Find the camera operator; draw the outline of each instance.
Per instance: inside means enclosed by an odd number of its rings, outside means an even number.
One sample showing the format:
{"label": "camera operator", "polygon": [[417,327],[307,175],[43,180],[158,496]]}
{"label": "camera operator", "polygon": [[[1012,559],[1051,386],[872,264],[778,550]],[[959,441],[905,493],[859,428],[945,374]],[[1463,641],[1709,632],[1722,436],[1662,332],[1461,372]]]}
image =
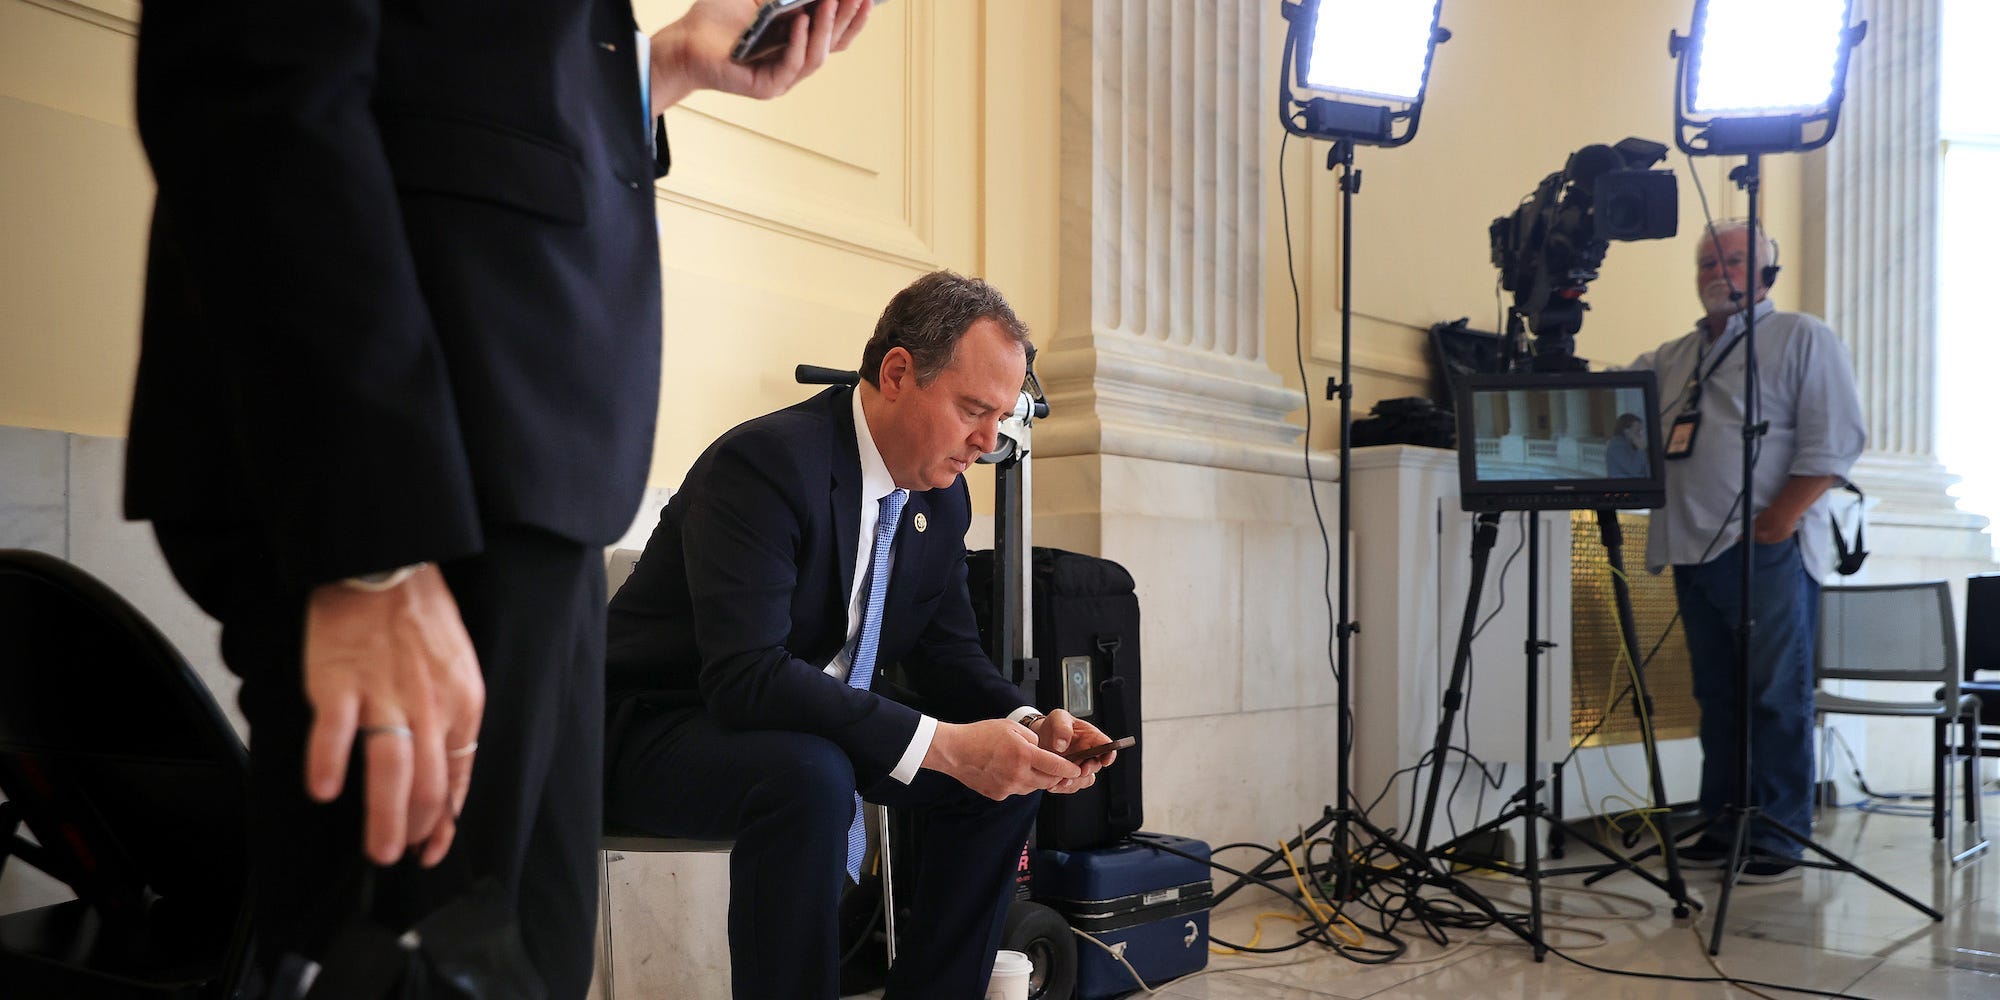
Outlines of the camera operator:
{"label": "camera operator", "polygon": [[[1652,515],[1646,555],[1650,573],[1671,566],[1690,658],[1694,694],[1701,709],[1701,812],[1712,824],[1679,858],[1689,868],[1719,868],[1725,865],[1733,833],[1722,810],[1734,800],[1741,707],[1751,713],[1751,801],[1774,821],[1804,835],[1810,827],[1812,680],[1821,581],[1833,563],[1824,492],[1842,480],[1864,448],[1866,434],[1846,350],[1824,322],[1810,315],[1776,310],[1765,298],[1778,268],[1750,276],[1746,264],[1750,238],[1759,239],[1759,261],[1775,261],[1775,245],[1743,221],[1724,221],[1704,231],[1696,249],[1696,285],[1705,313],[1693,330],[1639,357],[1632,367],[1656,371],[1665,403],[1660,418],[1667,435],[1667,505]],[[1745,396],[1745,352],[1740,346],[1750,309],[1755,309],[1760,417],[1770,428],[1759,440],[1752,489],[1753,538],[1740,539],[1741,451]],[[1738,881],[1760,883],[1797,877],[1801,847],[1772,828],[1752,829]],[[1739,621],[1741,544],[1754,546],[1749,705],[1736,704],[1734,625]]]}

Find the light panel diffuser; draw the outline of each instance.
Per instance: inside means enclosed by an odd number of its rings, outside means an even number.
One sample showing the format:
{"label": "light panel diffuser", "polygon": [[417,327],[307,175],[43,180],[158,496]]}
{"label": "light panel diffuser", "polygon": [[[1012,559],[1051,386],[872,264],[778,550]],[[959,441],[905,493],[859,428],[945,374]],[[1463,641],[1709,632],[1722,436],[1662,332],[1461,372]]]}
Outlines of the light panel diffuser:
{"label": "light panel diffuser", "polygon": [[1441,0],[1322,0],[1313,8],[1315,19],[1309,30],[1310,40],[1303,84],[1312,89],[1409,102],[1420,98]]}
{"label": "light panel diffuser", "polygon": [[1826,108],[1834,96],[1843,48],[1849,0],[1707,0],[1696,27],[1696,45],[1690,110],[1696,114],[1716,116],[1785,113],[1810,113]]}

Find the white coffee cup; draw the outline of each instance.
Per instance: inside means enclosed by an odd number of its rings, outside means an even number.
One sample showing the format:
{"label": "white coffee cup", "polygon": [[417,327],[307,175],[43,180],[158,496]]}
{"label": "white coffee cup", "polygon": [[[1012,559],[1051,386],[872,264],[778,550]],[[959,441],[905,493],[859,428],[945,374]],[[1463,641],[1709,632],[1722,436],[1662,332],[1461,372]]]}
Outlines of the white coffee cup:
{"label": "white coffee cup", "polygon": [[984,1000],[1028,1000],[1029,982],[1033,967],[1028,957],[1019,951],[1001,950],[996,953],[996,957]]}

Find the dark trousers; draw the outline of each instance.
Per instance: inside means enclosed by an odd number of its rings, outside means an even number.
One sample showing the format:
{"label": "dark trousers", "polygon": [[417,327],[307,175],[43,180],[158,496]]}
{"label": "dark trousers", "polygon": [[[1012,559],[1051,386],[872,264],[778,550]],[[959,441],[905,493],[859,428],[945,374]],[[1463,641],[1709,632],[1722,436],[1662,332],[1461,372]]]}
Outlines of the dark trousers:
{"label": "dark trousers", "polygon": [[[608,814],[613,823],[666,836],[736,840],[731,857],[731,898],[728,922],[734,995],[739,1000],[833,1000],[838,994],[838,903],[847,880],[844,863],[856,778],[850,759],[833,742],[796,732],[733,730],[697,708],[638,715],[612,747]],[[887,998],[975,998],[983,995],[1011,896],[1020,852],[1035,817],[1039,794],[992,801],[935,771],[921,771],[909,786],[887,778],[861,791],[867,801],[922,811],[925,832],[916,871],[896,870],[898,896],[915,900],[884,993]]]}
{"label": "dark trousers", "polygon": [[[1765,816],[1804,836],[1811,832],[1813,666],[1819,614],[1820,585],[1805,571],[1796,536],[1771,546],[1753,542],[1752,617],[1755,623],[1749,651],[1751,800]],[[1703,754],[1700,806],[1705,818],[1726,820],[1724,808],[1738,800],[1738,757],[1742,744],[1737,682],[1735,630],[1741,603],[1740,543],[1705,564],[1674,567],[1674,582],[1689,651],[1693,693],[1701,709],[1699,736]],[[1762,853],[1797,859],[1803,850],[1796,842],[1760,824],[1752,827],[1749,847]],[[1706,835],[1726,840],[1734,831],[1720,822]]]}
{"label": "dark trousers", "polygon": [[[602,779],[604,576],[596,550],[525,526],[488,526],[486,551],[442,566],[480,660],[487,698],[472,781],[451,851],[438,869],[423,870],[411,860],[375,873],[372,917],[389,927],[407,927],[476,884],[496,882],[503,905],[489,916],[497,927],[518,920],[519,948],[552,998],[583,998],[591,980]],[[316,958],[357,874],[367,869],[361,850],[361,753],[336,802],[316,804],[304,795],[304,746],[312,715],[302,691],[300,659],[305,595],[270,578],[268,556],[241,530],[164,523],[155,527],[168,561],[191,596],[223,624],[223,659],[244,681],[239,701],[251,725],[251,889],[256,909],[256,981],[269,982],[286,953]]]}

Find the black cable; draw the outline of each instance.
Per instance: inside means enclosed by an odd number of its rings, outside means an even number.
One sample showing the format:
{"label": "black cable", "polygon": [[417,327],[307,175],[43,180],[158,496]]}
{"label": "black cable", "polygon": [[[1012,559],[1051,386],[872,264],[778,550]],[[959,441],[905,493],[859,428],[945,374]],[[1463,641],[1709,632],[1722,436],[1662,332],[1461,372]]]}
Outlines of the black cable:
{"label": "black cable", "polygon": [[[1531,515],[1524,513],[1519,516],[1522,527],[1516,545],[1503,562],[1497,581],[1498,599],[1494,608],[1475,628],[1472,637],[1473,643],[1504,610],[1507,596],[1506,580],[1515,561],[1524,549],[1527,536],[1526,518]],[[1497,790],[1500,786],[1482,762],[1481,768],[1483,781],[1475,804],[1474,827],[1479,825],[1485,791],[1489,785]],[[1447,797],[1446,820],[1454,840],[1459,832],[1448,805],[1456,796],[1466,773],[1462,768]],[[1477,676],[1469,656],[1466,687],[1462,704],[1472,704],[1473,679]],[[1469,748],[1472,741],[1470,729],[1470,711],[1461,712],[1461,730],[1463,743]]]}
{"label": "black cable", "polygon": [[1764,989],[1773,989],[1816,996],[1839,998],[1843,1000],[1869,1000],[1852,994],[1727,976],[1690,976],[1667,973],[1657,973],[1618,969],[1600,966],[1578,959],[1554,947],[1547,947],[1547,951],[1566,961],[1583,968],[1605,974],[1635,978],[1694,983],[1714,983]]}
{"label": "black cable", "polygon": [[1285,155],[1290,137],[1288,130],[1281,139],[1277,172],[1287,269],[1294,309],[1294,340],[1296,361],[1301,380],[1305,426],[1302,445],[1305,479],[1323,548],[1322,593],[1326,609],[1328,628],[1326,653],[1329,667],[1337,683],[1344,683],[1335,652],[1335,639],[1338,627],[1330,580],[1333,569],[1333,548],[1317,495],[1317,487],[1312,468],[1313,399],[1303,353],[1302,299],[1297,279],[1289,215],[1288,187],[1286,181]]}

